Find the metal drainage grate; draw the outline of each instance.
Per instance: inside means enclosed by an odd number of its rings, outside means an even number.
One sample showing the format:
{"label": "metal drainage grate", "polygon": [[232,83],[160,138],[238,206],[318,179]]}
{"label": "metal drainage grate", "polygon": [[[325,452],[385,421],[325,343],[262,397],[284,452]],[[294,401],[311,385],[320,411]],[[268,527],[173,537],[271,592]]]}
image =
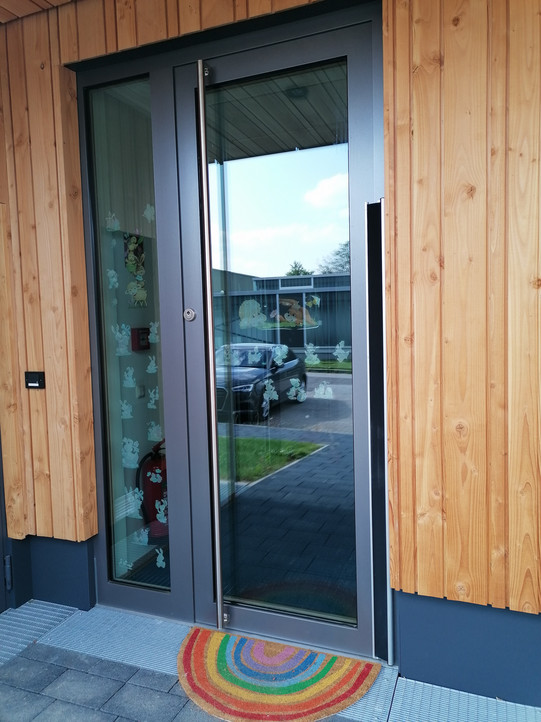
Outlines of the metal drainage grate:
{"label": "metal drainage grate", "polygon": [[398,675],[398,669],[391,667],[382,667],[380,673],[372,686],[364,696],[357,702],[350,707],[339,713],[336,717],[341,717],[345,720],[355,720],[355,722],[387,722],[392,702]]}
{"label": "metal drainage grate", "polygon": [[403,678],[398,678],[389,721],[390,722],[541,722],[541,709],[449,689]]}
{"label": "metal drainage grate", "polygon": [[87,612],[78,611],[62,624],[51,631],[41,639],[41,643],[92,655],[112,661],[122,662],[163,673],[177,675],[177,657],[183,640],[191,627],[182,623],[130,612],[100,606],[96,606]]}
{"label": "metal drainage grate", "polygon": [[0,614],[0,664],[3,664],[24,650],[28,645],[41,639],[43,635],[53,629],[75,613],[76,608],[45,602],[32,600],[16,609],[9,609]]}

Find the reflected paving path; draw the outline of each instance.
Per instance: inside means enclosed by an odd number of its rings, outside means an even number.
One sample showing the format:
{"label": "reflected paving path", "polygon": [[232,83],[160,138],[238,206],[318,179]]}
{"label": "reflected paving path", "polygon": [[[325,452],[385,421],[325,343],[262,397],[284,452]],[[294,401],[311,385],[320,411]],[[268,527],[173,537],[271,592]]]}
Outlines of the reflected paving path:
{"label": "reflected paving path", "polygon": [[262,481],[244,486],[222,508],[222,567],[225,597],[241,601],[262,603],[273,608],[287,608],[343,621],[356,622],[356,594],[354,503],[352,437],[348,434],[333,434],[294,429],[274,429],[252,426],[237,427],[238,436],[257,436],[312,441],[323,444],[322,448],[313,454],[268,476]]}

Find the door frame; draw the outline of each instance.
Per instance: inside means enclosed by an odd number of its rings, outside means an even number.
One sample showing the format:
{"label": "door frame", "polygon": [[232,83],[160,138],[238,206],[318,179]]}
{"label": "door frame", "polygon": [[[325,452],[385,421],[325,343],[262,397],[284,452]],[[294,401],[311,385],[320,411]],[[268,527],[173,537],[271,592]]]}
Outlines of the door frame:
{"label": "door frame", "polygon": [[[188,446],[187,439],[191,419],[186,413],[183,399],[207,396],[201,380],[185,376],[184,351],[196,329],[193,324],[186,330],[181,319],[184,299],[189,296],[191,306],[198,303],[193,289],[180,289],[175,281],[180,265],[190,267],[190,279],[202,279],[199,230],[193,227],[193,242],[185,245],[181,255],[178,226],[179,210],[179,181],[176,164],[171,163],[171,139],[175,138],[174,67],[188,67],[199,58],[208,59],[256,50],[291,41],[310,42],[314,35],[350,28],[361,23],[372,23],[371,48],[373,63],[371,77],[375,127],[382,142],[374,144],[375,185],[381,189],[370,201],[383,194],[383,98],[381,4],[374,2],[338,9],[319,6],[299,13],[290,12],[291,22],[272,17],[258,23],[248,23],[246,33],[241,25],[227,27],[227,36],[216,39],[216,33],[202,33],[187,39],[171,50],[172,42],[147,51],[149,56],[141,58],[141,51],[84,63],[71,66],[78,74],[85,236],[87,240],[87,259],[93,377],[98,499],[100,531],[95,544],[98,602],[211,625],[215,623],[215,603],[204,609],[196,608],[193,602],[208,590],[198,571],[213,558],[210,544],[196,545],[193,558],[190,551],[191,529],[199,526],[197,513],[209,499],[196,479],[209,479],[208,457],[199,441]],[[174,469],[180,479],[188,472],[187,463],[199,454],[199,461],[192,480],[192,494],[180,484],[170,486],[168,503],[178,522],[170,525],[170,541],[182,558],[171,569],[171,594],[109,582],[106,567],[107,552],[105,480],[105,441],[102,435],[104,402],[101,396],[100,362],[97,342],[99,335],[95,287],[92,218],[92,198],[88,181],[90,165],[86,121],[85,92],[91,87],[132,78],[148,74],[151,83],[157,228],[161,258],[159,264],[161,323],[163,346],[163,382],[169,397],[164,404],[166,429],[175,429],[179,441],[167,449],[168,479]],[[321,635],[321,623],[316,622],[313,633],[300,640],[332,648],[356,651],[359,644],[351,645],[352,629],[345,628],[344,641],[337,641],[336,627]],[[286,635],[295,638],[299,619],[292,618]],[[183,158],[180,150],[179,164],[193,162]],[[372,629],[372,655],[374,650]]]}
{"label": "door frame", "polygon": [[[358,472],[356,481],[357,563],[358,592],[357,627],[351,627],[303,617],[228,605],[228,629],[277,636],[312,645],[375,656],[371,487],[364,489],[361,468],[366,472],[363,478],[372,476],[370,464],[370,403],[356,405],[355,398],[370,399],[367,356],[368,340],[368,284],[367,243],[352,247],[352,268],[362,270],[366,278],[351,287],[352,306],[361,309],[356,319],[362,329],[354,335],[353,342],[357,368],[353,383],[355,424],[354,451]],[[375,152],[374,127],[371,118],[360,128],[354,118],[363,116],[361,107],[366,94],[374,94],[372,74],[363,72],[373,59],[371,48],[366,47],[372,39],[373,29],[363,20],[347,28],[328,30],[303,38],[280,42],[278,57],[275,44],[251,50],[204,58],[211,69],[211,84],[220,83],[346,56],[350,62],[348,74],[350,141],[350,194],[361,186],[361,162],[370,165],[366,158],[368,151]],[[197,88],[197,70],[192,63],[176,68],[177,86],[180,90],[177,101],[179,169],[189,167],[193,173],[197,165],[196,150],[185,140],[193,137],[195,112],[183,112]],[[193,540],[196,621],[209,625],[217,624],[217,604],[208,602],[212,597],[207,571],[216,556],[208,538],[198,536],[196,528]],[[201,237],[198,192],[192,180],[184,185],[180,179],[181,212],[181,237]],[[189,243],[184,267],[190,270],[183,280],[186,304],[200,310],[205,308],[198,286],[202,275],[200,247]],[[208,463],[209,438],[202,433],[190,438],[191,479],[212,478]],[[378,200],[381,195],[372,169],[369,182],[365,181],[363,186],[371,186],[372,198],[364,198],[355,206],[355,199],[350,195],[350,230],[352,238],[365,239],[364,200]],[[192,492],[193,515],[202,516],[202,511],[211,507],[210,485],[200,484]],[[200,372],[200,364],[187,365],[188,389],[197,388],[200,398],[207,398],[204,387],[207,381]],[[191,324],[185,331],[189,347],[201,348],[205,347],[205,323]],[[200,424],[197,411],[188,404],[189,428]],[[359,32],[365,31],[366,46],[359,42]],[[371,127],[371,134],[366,138],[366,127]],[[358,540],[364,532],[364,544]]]}

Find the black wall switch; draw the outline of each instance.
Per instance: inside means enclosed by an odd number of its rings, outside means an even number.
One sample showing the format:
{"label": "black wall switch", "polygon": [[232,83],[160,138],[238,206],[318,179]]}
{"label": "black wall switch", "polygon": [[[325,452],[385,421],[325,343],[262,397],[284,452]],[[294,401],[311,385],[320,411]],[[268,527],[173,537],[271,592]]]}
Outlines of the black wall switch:
{"label": "black wall switch", "polygon": [[25,385],[27,389],[45,389],[45,375],[43,371],[25,371]]}

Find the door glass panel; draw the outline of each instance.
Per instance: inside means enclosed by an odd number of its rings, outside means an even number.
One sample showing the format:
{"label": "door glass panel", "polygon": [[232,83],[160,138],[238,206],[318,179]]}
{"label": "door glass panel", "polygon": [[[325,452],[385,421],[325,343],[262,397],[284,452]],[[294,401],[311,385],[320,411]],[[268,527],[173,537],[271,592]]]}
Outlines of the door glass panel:
{"label": "door glass panel", "polygon": [[95,211],[95,241],[102,361],[106,471],[109,528],[110,578],[119,582],[166,589],[170,587],[167,491],[161,373],[160,317],[159,313],[149,81],[143,79],[91,90],[89,94]]}
{"label": "door glass panel", "polygon": [[214,335],[216,366],[215,386],[218,423],[223,601],[355,625],[357,620],[354,500],[348,168],[347,62],[335,61],[206,89],[206,110],[212,263]]}

